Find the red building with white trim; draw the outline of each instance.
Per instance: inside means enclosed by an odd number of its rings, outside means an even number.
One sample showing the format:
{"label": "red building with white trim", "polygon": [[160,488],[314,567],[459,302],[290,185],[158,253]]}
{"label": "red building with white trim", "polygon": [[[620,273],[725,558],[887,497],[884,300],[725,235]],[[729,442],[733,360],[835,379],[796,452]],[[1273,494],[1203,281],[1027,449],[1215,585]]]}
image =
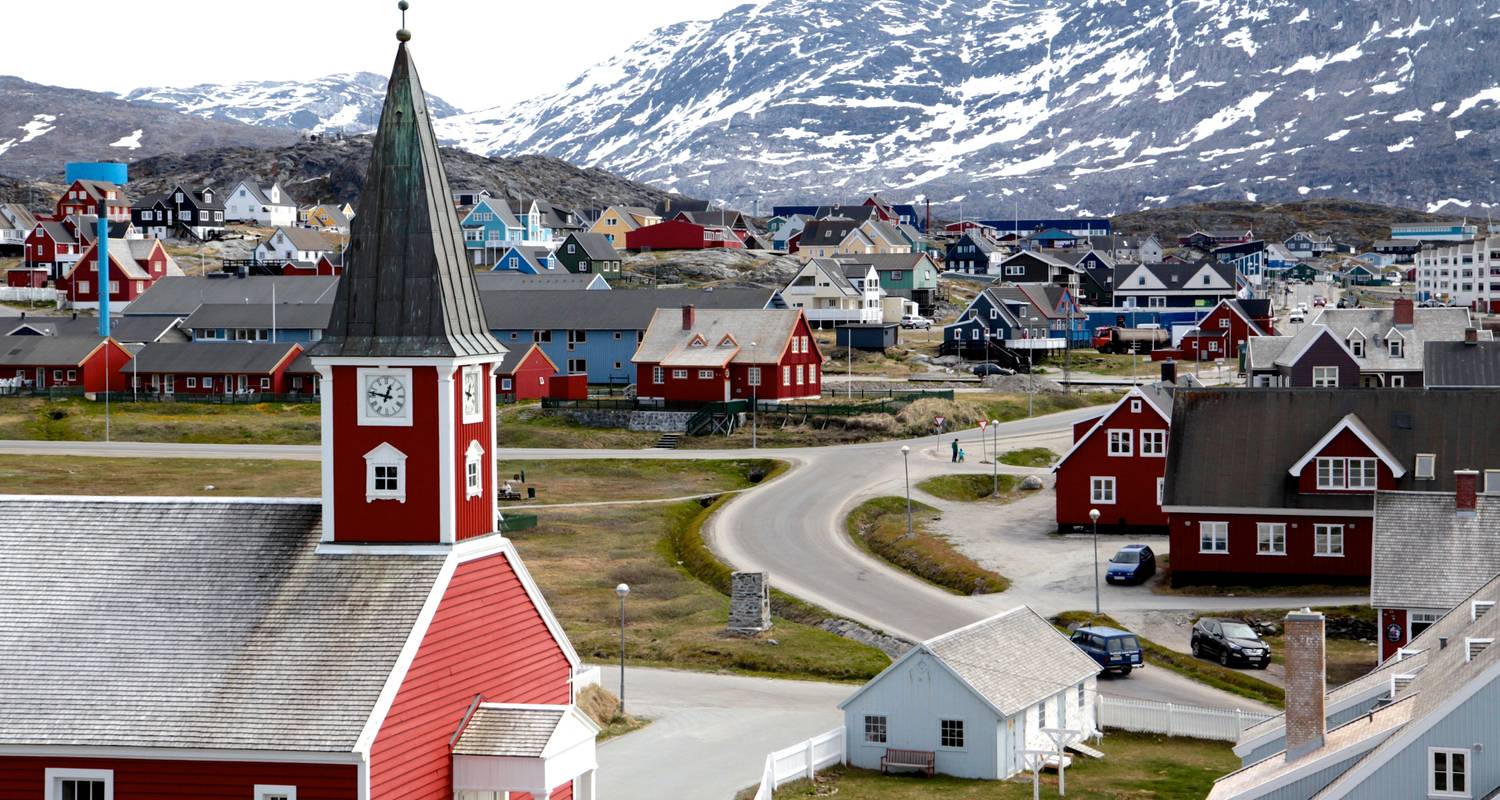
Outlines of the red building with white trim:
{"label": "red building with white trim", "polygon": [[697,309],[691,305],[676,309],[657,309],[632,360],[635,365],[638,398],[676,404],[699,404],[737,400],[777,401],[820,397],[823,358],[801,309]]}
{"label": "red building with white trim", "polygon": [[1167,529],[1168,519],[1160,504],[1170,428],[1173,387],[1165,382],[1134,387],[1104,414],[1074,424],[1074,443],[1052,469],[1056,476],[1056,520],[1060,530],[1091,530],[1090,510],[1100,511],[1099,526],[1101,530],[1161,532]]}
{"label": "red building with white trim", "polygon": [[502,398],[508,398],[513,401],[544,398],[552,396],[552,380],[558,373],[557,367],[535,343],[522,348],[516,348],[507,353],[496,373],[496,377],[499,382],[499,393]]}
{"label": "red building with white trim", "polygon": [[1156,350],[1152,354],[1153,360],[1171,358],[1186,362],[1210,362],[1220,359],[1238,359],[1248,340],[1254,337],[1275,335],[1274,316],[1269,300],[1249,299],[1223,299],[1199,323],[1196,328],[1184,335],[1175,349]]}
{"label": "red building with white trim", "polygon": [[121,372],[131,361],[131,353],[111,338],[75,336],[23,336],[5,336],[0,351],[0,384],[31,389],[66,388],[81,387],[85,392],[118,391],[125,389],[125,379]]}
{"label": "red building with white trim", "polygon": [[79,179],[74,181],[64,192],[57,202],[54,219],[62,220],[70,216],[96,215],[101,202],[107,203],[107,217],[110,222],[129,222],[131,218],[131,206],[121,189],[116,184],[100,181]]}
{"label": "red building with white trim", "polygon": [[[112,308],[121,310],[151,287],[158,280],[169,275],[182,275],[181,271],[169,257],[158,239],[111,239],[109,243],[109,288]],[[82,256],[56,283],[61,305],[73,308],[98,308],[101,285],[98,268],[98,248],[96,244],[89,246]]]}
{"label": "red building with white trim", "polygon": [[731,228],[725,226],[697,224],[689,221],[674,218],[653,225],[643,226],[626,233],[626,249],[638,251],[645,250],[672,250],[726,248],[731,249],[743,249],[744,244]]}
{"label": "red building with white trim", "polygon": [[289,394],[292,390],[290,369],[303,350],[297,343],[241,342],[230,344],[193,341],[151,343],[138,352],[129,372],[132,387],[140,392],[167,397],[179,395],[198,395]]}

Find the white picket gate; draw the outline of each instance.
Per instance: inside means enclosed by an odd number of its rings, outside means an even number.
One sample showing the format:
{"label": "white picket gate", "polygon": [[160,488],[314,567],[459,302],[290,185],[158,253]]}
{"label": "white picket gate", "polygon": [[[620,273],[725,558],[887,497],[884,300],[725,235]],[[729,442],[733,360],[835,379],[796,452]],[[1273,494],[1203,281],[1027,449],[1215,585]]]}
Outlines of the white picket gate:
{"label": "white picket gate", "polygon": [[844,728],[839,727],[784,749],[773,752],[766,756],[762,780],[754,800],[771,800],[776,789],[789,782],[800,779],[814,777],[817,771],[832,765],[845,763]]}
{"label": "white picket gate", "polygon": [[1183,704],[1100,696],[1098,706],[1099,727],[1128,731],[1224,741],[1237,741],[1244,730],[1269,718],[1269,714],[1238,709],[1209,708]]}

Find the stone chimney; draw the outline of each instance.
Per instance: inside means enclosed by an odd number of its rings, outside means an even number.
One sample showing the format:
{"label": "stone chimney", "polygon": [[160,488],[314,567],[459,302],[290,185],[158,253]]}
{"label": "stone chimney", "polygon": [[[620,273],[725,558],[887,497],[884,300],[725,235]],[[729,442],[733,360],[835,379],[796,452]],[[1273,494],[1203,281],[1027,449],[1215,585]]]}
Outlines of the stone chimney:
{"label": "stone chimney", "polygon": [[695,322],[695,306],[691,304],[686,304],[681,307],[682,319],[682,331],[689,331],[693,329]]}
{"label": "stone chimney", "polygon": [[1478,329],[1471,327],[1465,329],[1463,342],[1467,345],[1475,345],[1479,342],[1478,335]]}
{"label": "stone chimney", "polygon": [[1177,380],[1177,368],[1175,360],[1169,358],[1161,362],[1161,382],[1171,385],[1175,385]]}
{"label": "stone chimney", "polygon": [[1399,298],[1394,301],[1393,309],[1394,313],[1394,324],[1399,325],[1410,325],[1414,323],[1414,301],[1409,298]]}
{"label": "stone chimney", "polygon": [[1458,516],[1473,517],[1477,512],[1477,488],[1478,472],[1474,470],[1454,470],[1456,488],[1455,495],[1455,509]]}
{"label": "stone chimney", "polygon": [[1286,761],[1296,761],[1323,746],[1326,730],[1325,697],[1325,620],[1321,613],[1305,609],[1288,613],[1284,620],[1285,698],[1285,727]]}

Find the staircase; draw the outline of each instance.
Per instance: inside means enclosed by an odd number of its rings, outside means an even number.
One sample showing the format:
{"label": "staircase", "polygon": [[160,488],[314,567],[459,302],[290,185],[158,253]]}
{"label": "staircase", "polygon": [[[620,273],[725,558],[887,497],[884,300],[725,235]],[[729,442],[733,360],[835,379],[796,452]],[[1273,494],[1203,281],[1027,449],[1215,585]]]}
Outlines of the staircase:
{"label": "staircase", "polygon": [[675,432],[667,432],[662,434],[653,446],[654,449],[663,449],[674,450],[678,448],[683,434]]}

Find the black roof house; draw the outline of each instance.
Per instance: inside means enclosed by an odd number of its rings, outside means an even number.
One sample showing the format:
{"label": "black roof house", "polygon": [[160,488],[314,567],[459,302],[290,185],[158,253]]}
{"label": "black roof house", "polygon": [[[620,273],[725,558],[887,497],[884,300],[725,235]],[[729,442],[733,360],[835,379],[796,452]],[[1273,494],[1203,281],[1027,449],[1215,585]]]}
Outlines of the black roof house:
{"label": "black roof house", "polygon": [[405,41],[397,52],[363,190],[345,256],[345,265],[326,336],[308,352],[313,357],[362,356],[454,357],[503,354],[505,350],[488,332],[473,272],[466,264],[462,235],[425,97]]}

